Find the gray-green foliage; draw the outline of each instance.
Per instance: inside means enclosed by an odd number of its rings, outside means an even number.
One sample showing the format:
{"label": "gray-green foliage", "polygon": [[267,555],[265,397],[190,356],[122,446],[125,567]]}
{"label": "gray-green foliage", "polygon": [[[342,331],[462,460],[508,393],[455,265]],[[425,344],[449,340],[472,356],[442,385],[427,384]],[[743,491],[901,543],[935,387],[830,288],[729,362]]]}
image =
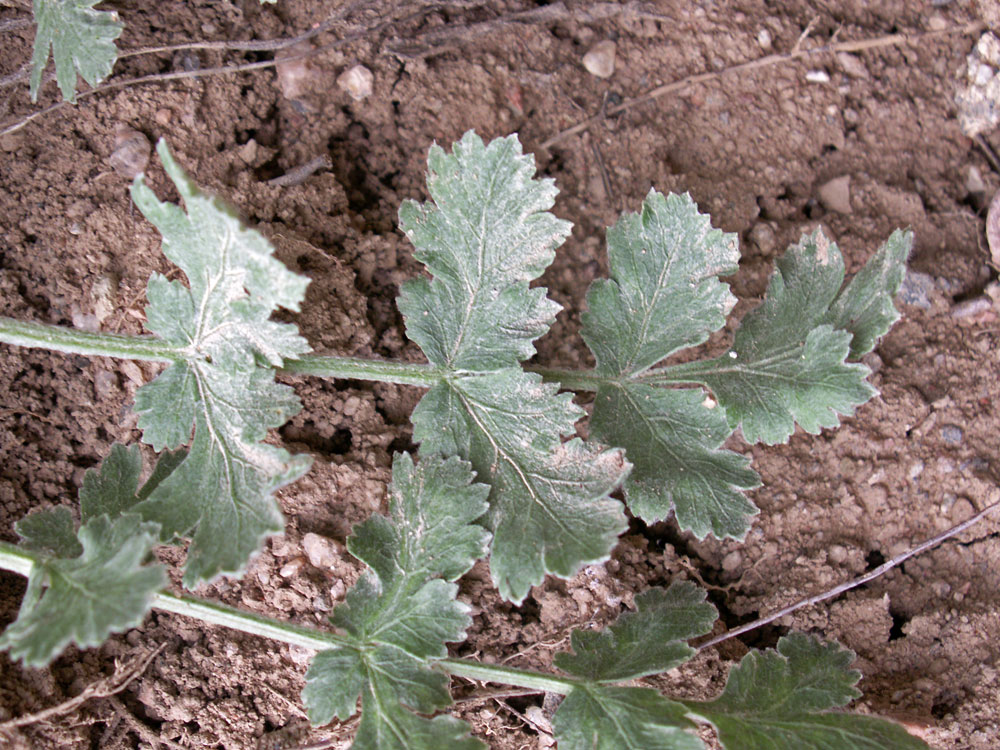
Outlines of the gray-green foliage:
{"label": "gray-green foliage", "polygon": [[294,325],[270,321],[270,314],[279,307],[297,310],[309,280],[293,273],[273,257],[273,247],[257,232],[246,228],[231,210],[220,201],[199,191],[177,164],[161,140],[157,150],[168,173],[184,200],[185,208],[159,201],[139,175],[132,188],[134,201],[163,236],[163,253],[184,271],[188,285],[154,274],[148,285],[147,328],[177,347],[177,361],[136,393],[136,405],[144,440],[158,450],[186,445],[194,437],[186,457],[135,509],[146,519],[159,523],[164,542],[176,535],[192,537],[184,580],[188,587],[222,573],[239,572],[266,535],[283,530],[283,519],[272,492],[304,474],[312,460],[263,443],[268,428],[281,426],[302,407],[291,387],[274,382],[275,369],[287,358],[299,357],[310,349]]}
{"label": "gray-green foliage", "polygon": [[447,656],[446,642],[463,640],[471,620],[466,605],[456,601],[457,585],[451,582],[466,572],[487,549],[489,534],[473,522],[485,512],[488,487],[474,483],[470,466],[457,458],[425,458],[416,466],[407,454],[399,454],[394,462],[389,518],[376,515],[356,528],[349,542],[350,552],[370,566],[331,617],[333,624],[347,634],[350,644],[318,653],[310,667],[303,696],[313,724],[326,724],[336,716],[344,721],[355,713],[359,694],[362,701],[362,719],[353,748],[420,750],[482,748],[482,743],[467,736],[468,726],[446,715],[429,720],[414,713],[429,714],[452,704],[446,675],[431,668],[434,660]]}
{"label": "gray-green foliage", "polygon": [[410,336],[421,346],[430,361],[448,374],[423,397],[413,414],[414,434],[424,451],[461,456],[472,463],[478,478],[492,486],[487,524],[493,533],[490,572],[503,597],[519,603],[547,572],[570,577],[583,563],[604,560],[626,523],[620,504],[608,497],[629,469],[621,451],[585,443],[576,437],[563,443],[583,414],[569,393],[557,394],[558,387],[522,370],[520,361],[534,353],[533,341],[548,330],[558,309],[541,288],[528,287],[554,258],[554,249],[568,233],[569,225],[548,213],[557,192],[551,180],[535,180],[533,158],[523,155],[516,136],[496,140],[487,146],[471,131],[447,154],[435,145],[429,155],[428,186],[434,205],[404,204],[400,211],[401,225],[434,278],[406,282],[398,301]]}
{"label": "gray-green foliage", "polygon": [[157,537],[157,525],[145,522],[131,510],[138,501],[141,464],[137,446],[129,450],[117,444],[99,472],[89,471],[85,480],[86,492],[81,492],[81,525],[77,531],[68,507],[60,506],[30,514],[15,525],[23,547],[43,555],[43,563],[33,566],[18,617],[0,636],[0,648],[9,649],[11,655],[34,667],[49,663],[71,641],[82,647],[101,645],[109,634],[140,624],[154,594],[167,583],[163,567],[147,560]]}
{"label": "gray-green foliage", "polygon": [[37,101],[41,80],[51,50],[55,63],[57,83],[65,100],[75,101],[77,73],[93,87],[109,76],[117,58],[117,51],[114,42],[122,32],[123,26],[115,11],[96,11],[92,8],[100,0],[33,0],[33,12],[37,28],[34,44],[30,82],[31,101]]}

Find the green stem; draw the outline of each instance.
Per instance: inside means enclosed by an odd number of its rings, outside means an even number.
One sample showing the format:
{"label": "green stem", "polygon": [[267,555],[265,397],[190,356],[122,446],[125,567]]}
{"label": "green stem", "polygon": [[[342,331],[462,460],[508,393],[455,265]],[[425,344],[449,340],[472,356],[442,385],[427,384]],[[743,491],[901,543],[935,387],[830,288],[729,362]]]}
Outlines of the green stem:
{"label": "green stem", "polygon": [[602,385],[609,383],[611,379],[606,376],[599,375],[593,370],[572,370],[527,366],[524,370],[542,375],[544,382],[557,383],[565,390],[580,391],[595,391]]}
{"label": "green stem", "polygon": [[288,373],[310,375],[326,378],[360,379],[426,387],[434,386],[445,377],[445,372],[430,364],[413,363],[326,355],[311,355],[298,360],[287,360],[281,371]]}
{"label": "green stem", "polygon": [[66,327],[18,320],[0,315],[0,342],[27,347],[44,348],[72,354],[105,356],[137,360],[172,362],[182,358],[177,347],[154,337],[124,335],[108,333],[93,333]]}
{"label": "green stem", "polygon": [[456,659],[450,658],[435,662],[435,664],[454,676],[520,687],[529,689],[566,695],[578,682],[572,678],[485,663],[469,659]]}
{"label": "green stem", "polygon": [[[335,633],[273,619],[265,616],[195,597],[162,592],[153,596],[151,607],[200,620],[205,623],[227,627],[249,634],[272,639],[291,645],[316,651],[352,645],[353,641]],[[482,663],[469,659],[443,659],[432,663],[452,675],[548,692],[566,694],[575,684],[573,679],[526,670]],[[0,541],[0,568],[28,576],[34,566],[45,559],[44,555]]]}
{"label": "green stem", "polygon": [[27,577],[30,573],[35,563],[35,555],[12,544],[0,541],[0,569],[8,570]]}

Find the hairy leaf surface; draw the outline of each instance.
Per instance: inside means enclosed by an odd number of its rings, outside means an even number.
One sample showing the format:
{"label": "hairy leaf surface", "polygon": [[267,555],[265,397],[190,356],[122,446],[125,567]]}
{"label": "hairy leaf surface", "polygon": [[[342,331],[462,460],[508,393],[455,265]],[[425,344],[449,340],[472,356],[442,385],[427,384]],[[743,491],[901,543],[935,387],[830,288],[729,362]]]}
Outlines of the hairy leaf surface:
{"label": "hairy leaf surface", "polygon": [[687,582],[676,582],[668,589],[652,588],[635,597],[636,611],[624,614],[604,631],[575,630],[571,637],[572,653],[558,653],[555,658],[556,667],[584,680],[571,690],[554,715],[553,724],[560,748],[613,750],[619,748],[678,750],[697,750],[704,747],[699,739],[687,731],[695,726],[686,716],[687,708],[647,688],[613,687],[610,683],[622,682],[666,671],[688,660],[696,652],[683,641],[710,631],[717,614],[715,608],[706,602],[704,591]]}
{"label": "hairy leaf surface", "polygon": [[704,750],[704,743],[689,730],[695,726],[685,715],[687,710],[683,705],[667,699],[651,688],[596,686],[588,685],[573,689],[560,705],[551,722],[560,750]]}
{"label": "hairy leaf surface", "polygon": [[703,538],[707,533],[742,538],[756,509],[741,493],[760,484],[745,457],[719,448],[732,431],[722,409],[708,409],[702,389],[666,390],[642,384],[638,378],[651,367],[677,350],[703,343],[711,333],[721,328],[736,300],[717,276],[735,273],[739,259],[737,237],[713,228],[688,195],[663,195],[651,190],[639,214],[626,214],[607,233],[610,279],[595,281],[587,295],[588,309],[583,315],[582,335],[598,361],[595,372],[606,379],[597,389],[590,435],[598,443],[623,447],[634,468],[625,483],[625,498],[631,511],[648,522],[660,521],[673,510],[680,525]]}
{"label": "hairy leaf surface", "polygon": [[555,655],[555,665],[568,673],[596,683],[621,682],[667,671],[691,658],[696,652],[683,641],[709,632],[717,617],[716,608],[705,601],[706,592],[689,582],[675,582],[668,589],[652,588],[635,597],[636,611],[622,614],[614,624],[601,631],[573,630],[571,644],[575,654],[563,652]]}
{"label": "hairy leaf surface", "polygon": [[751,652],[731,672],[726,686],[720,697],[710,702],[683,701],[691,711],[713,723],[725,748],[736,750],[925,750],[928,746],[895,723],[874,717],[823,711],[843,706],[861,694],[854,686],[861,673],[848,669],[855,655],[835,643],[825,644],[799,632],[779,639],[777,651]]}
{"label": "hairy leaf surface", "polygon": [[[744,318],[729,352],[716,359],[671,368],[673,382],[681,372],[709,386],[726,412],[731,427],[741,427],[746,441],[773,444],[787,441],[797,423],[809,433],[818,433],[821,428],[837,426],[840,414],[848,415],[877,392],[865,379],[870,372],[864,364],[847,362],[847,357],[865,353],[896,316],[890,310],[909,245],[909,235],[899,233],[841,293],[845,267],[839,249],[818,230],[779,258],[763,303]],[[647,381],[656,382],[655,372]]]}
{"label": "hairy leaf surface", "polygon": [[[106,514],[95,518],[80,528],[76,536],[81,553],[72,557],[54,556],[33,567],[18,617],[0,636],[0,648],[8,648],[13,659],[22,659],[29,667],[49,664],[71,641],[82,647],[101,645],[110,634],[139,624],[149,608],[153,595],[167,583],[162,566],[143,564],[156,540],[156,525],[145,523],[136,514],[127,514],[111,520]],[[24,531],[28,548],[36,548],[37,530],[45,517],[63,531],[70,512],[63,507],[30,515],[15,527]],[[60,552],[73,552],[65,543]]]}
{"label": "hairy leaf surface", "polygon": [[533,158],[523,155],[515,135],[485,144],[471,131],[447,154],[435,145],[430,151],[428,185],[435,203],[422,205],[409,202],[400,209],[401,225],[433,277],[405,283],[398,301],[410,336],[447,375],[425,395],[413,415],[415,437],[426,451],[461,456],[471,462],[479,479],[492,485],[488,524],[494,535],[490,566],[493,578],[503,597],[519,603],[547,572],[569,577],[584,564],[605,559],[626,522],[620,504],[607,497],[628,470],[620,451],[592,447],[577,440],[561,443],[584,413],[537,376],[525,374],[518,363],[534,353],[533,340],[547,331],[559,306],[546,298],[544,288],[529,289],[529,281],[541,275],[570,226],[548,213],[556,191],[550,180],[533,180]]}
{"label": "hairy leaf surface", "polygon": [[447,656],[445,643],[464,639],[470,620],[467,606],[455,600],[457,587],[452,581],[466,572],[488,547],[489,533],[473,522],[486,511],[489,487],[474,483],[470,466],[458,458],[427,457],[415,466],[407,454],[398,454],[394,462],[389,517],[375,516],[357,527],[348,545],[351,552],[370,567],[330,618],[335,625],[347,633],[352,644],[319,652],[310,667],[303,697],[314,725],[328,723],[335,716],[345,720],[356,712],[357,699],[361,695],[363,714],[354,748],[408,748],[434,750],[441,747],[482,748],[481,743],[468,737],[468,725],[445,715],[429,720],[410,711],[429,714],[451,705],[447,676],[431,669],[427,661]]}
{"label": "hairy leaf surface", "polygon": [[43,73],[51,51],[55,62],[56,79],[64,99],[74,103],[78,72],[90,86],[95,86],[109,76],[117,59],[117,50],[114,43],[124,28],[115,11],[96,11],[92,9],[100,0],[33,0],[33,12],[36,26],[30,82],[30,94],[33,102],[37,101]]}
{"label": "hairy leaf surface", "polygon": [[309,280],[291,272],[273,257],[273,247],[258,233],[243,226],[231,210],[216,199],[201,193],[178,166],[161,140],[156,149],[184,201],[186,212],[176,205],[159,201],[139,176],[131,189],[136,204],[163,235],[163,253],[184,271],[190,286],[154,274],[148,286],[147,328],[178,347],[179,360],[135,394],[144,440],[158,450],[186,444],[195,436],[186,457],[135,509],[147,519],[159,523],[164,541],[176,536],[192,536],[183,583],[189,587],[223,573],[240,572],[266,535],[282,530],[284,521],[272,493],[309,469],[310,459],[263,443],[268,428],[278,427],[300,410],[300,402],[290,387],[274,382],[274,371],[287,358],[295,358],[310,350],[293,325],[270,321],[270,314],[279,307],[297,310]]}

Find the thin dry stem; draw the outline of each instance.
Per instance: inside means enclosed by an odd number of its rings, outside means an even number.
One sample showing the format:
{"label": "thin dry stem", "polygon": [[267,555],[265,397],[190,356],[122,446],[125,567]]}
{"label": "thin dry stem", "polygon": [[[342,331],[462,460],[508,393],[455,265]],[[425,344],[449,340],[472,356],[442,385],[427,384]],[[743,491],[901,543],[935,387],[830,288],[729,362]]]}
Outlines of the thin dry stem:
{"label": "thin dry stem", "polygon": [[89,685],[78,695],[64,702],[38,712],[9,720],[0,724],[0,734],[19,728],[46,721],[73,711],[85,702],[94,698],[108,698],[122,691],[128,684],[141,675],[156,656],[165,648],[167,644],[162,644],[151,652],[134,660],[124,667],[119,669],[112,675]]}
{"label": "thin dry stem", "polygon": [[642,95],[626,100],[621,104],[584,120],[552,136],[541,144],[539,148],[548,148],[569,137],[588,129],[608,116],[615,116],[639,104],[645,103],[695,84],[711,81],[731,73],[741,72],[831,53],[852,52],[923,42],[936,37],[953,34],[977,34],[985,28],[981,21],[967,24],[913,35],[895,34],[872,39],[834,43],[806,50],[794,49],[787,53],[777,53],[736,65],[717,71],[695,74],[673,82],[656,87]]}
{"label": "thin dry stem", "polygon": [[896,556],[868,573],[819,594],[805,598],[763,617],[714,637],[696,646],[699,651],[713,646],[761,627],[803,608],[828,600],[877,578],[911,558],[935,547],[978,523],[1000,506],[1000,498],[970,518]]}

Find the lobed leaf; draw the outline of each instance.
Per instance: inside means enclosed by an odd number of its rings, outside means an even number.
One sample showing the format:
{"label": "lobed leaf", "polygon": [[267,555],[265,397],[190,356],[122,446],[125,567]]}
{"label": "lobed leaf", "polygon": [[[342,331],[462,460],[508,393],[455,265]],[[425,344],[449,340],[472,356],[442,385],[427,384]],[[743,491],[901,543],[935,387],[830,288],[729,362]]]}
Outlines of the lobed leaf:
{"label": "lobed leaf", "polygon": [[571,636],[571,644],[575,654],[562,652],[555,655],[555,665],[568,673],[595,683],[621,682],[667,671],[689,660],[696,652],[683,641],[711,631],[717,616],[716,608],[705,601],[706,591],[688,582],[675,582],[668,589],[651,588],[635,597],[636,611],[622,614],[616,622],[602,631],[574,630]]}
{"label": "lobed leaf", "polygon": [[588,685],[574,688],[560,705],[552,719],[552,723],[559,750],[704,750],[704,745],[700,739],[689,731],[695,726],[686,716],[685,706],[665,698],[654,690],[647,688],[596,686]]}
{"label": "lobed leaf", "polygon": [[164,165],[184,201],[186,212],[174,204],[160,202],[139,176],[132,187],[133,200],[163,235],[163,253],[184,271],[190,286],[155,275],[148,284],[147,328],[178,347],[179,360],[135,394],[144,440],[158,450],[187,444],[195,434],[186,458],[134,508],[145,518],[160,524],[163,541],[179,535],[192,537],[183,583],[189,587],[223,573],[240,572],[266,535],[282,530],[284,521],[272,493],[307,472],[311,460],[263,443],[268,428],[278,427],[300,410],[300,402],[290,387],[273,382],[275,367],[310,350],[293,325],[270,321],[270,314],[279,307],[297,310],[309,280],[291,272],[273,257],[273,247],[258,233],[243,226],[233,212],[216,199],[201,193],[176,163],[162,140],[156,147]]}
{"label": "lobed leaf", "polygon": [[614,687],[608,683],[622,682],[666,671],[688,660],[696,652],[683,641],[710,631],[716,617],[716,609],[705,601],[705,592],[689,582],[676,582],[669,589],[651,588],[636,597],[636,611],[624,614],[604,631],[575,630],[570,639],[575,654],[560,653],[555,656],[555,666],[581,679],[570,691],[553,718],[553,725],[560,748],[612,750],[627,748],[638,750],[697,750],[704,747],[700,740],[688,731],[696,726],[686,717],[687,709],[683,704],[668,700],[650,688]]}
{"label": "lobed leaf", "polygon": [[705,393],[699,389],[665,390],[640,383],[639,377],[660,360],[681,349],[703,343],[713,331],[720,329],[736,300],[718,276],[736,272],[739,256],[736,236],[711,228],[709,217],[700,213],[689,195],[663,195],[651,190],[639,214],[626,214],[607,233],[610,279],[595,281],[588,293],[588,311],[583,314],[582,335],[598,361],[595,372],[606,379],[597,389],[590,429],[590,439],[603,444],[623,447],[634,468],[623,486],[629,510],[649,523],[665,519],[672,510],[680,526],[699,535],[744,537],[756,508],[741,492],[760,485],[746,458],[719,448],[732,431],[722,409],[705,409]]}
{"label": "lobed leaf", "polygon": [[480,748],[482,743],[467,737],[468,725],[445,715],[429,720],[411,712],[428,714],[451,705],[447,676],[431,669],[430,661],[447,656],[445,642],[463,640],[470,621],[467,605],[456,601],[457,585],[448,582],[462,575],[486,551],[490,534],[473,522],[486,511],[488,487],[474,483],[470,465],[458,458],[428,457],[415,466],[408,454],[398,454],[394,462],[389,517],[375,516],[357,527],[348,544],[350,551],[370,566],[330,619],[347,634],[350,644],[318,653],[308,671],[303,697],[313,724],[326,724],[336,716],[345,720],[355,713],[359,694],[364,711],[354,748],[408,748],[434,750],[441,747]]}
{"label": "lobed leaf", "polygon": [[[898,232],[843,291],[844,265],[839,249],[817,229],[779,259],[763,303],[743,319],[730,351],[716,359],[671,368],[674,382],[680,373],[709,386],[726,412],[731,427],[741,427],[746,441],[773,444],[787,441],[797,423],[810,434],[838,424],[840,414],[848,415],[877,392],[865,379],[870,370],[860,363],[848,363],[846,358],[864,353],[896,318],[891,300],[900,280],[910,241],[909,235]],[[646,382],[656,382],[655,372]]]}
{"label": "lobed leaf", "polygon": [[[81,647],[98,646],[111,634],[139,624],[150,607],[153,595],[167,584],[162,566],[143,564],[156,540],[156,525],[145,523],[134,513],[112,519],[105,515],[94,518],[80,528],[77,537],[81,553],[72,557],[54,556],[33,567],[17,619],[0,636],[0,648],[8,648],[13,659],[22,659],[27,666],[43,666],[49,663],[72,641]],[[66,509],[57,508],[30,515],[16,527],[29,533],[26,546],[33,546],[31,534],[36,532],[44,516],[62,529],[69,513]],[[72,552],[66,544],[58,552]]]}
{"label": "lobed leaf", "polygon": [[466,457],[482,480],[488,480],[492,488],[487,522],[494,535],[490,562],[492,578],[502,597],[519,604],[547,572],[570,578],[582,565],[605,560],[627,524],[620,503],[606,496],[616,487],[629,467],[620,450],[604,450],[574,439],[561,443],[560,435],[569,434],[583,411],[572,402],[570,393],[557,395],[558,386],[542,383],[540,377],[517,369],[509,369],[474,377],[454,378],[435,386],[421,399],[412,416],[415,440],[420,441],[423,450]]}
{"label": "lobed leaf", "polygon": [[873,717],[822,711],[843,706],[861,694],[855,687],[861,673],[848,669],[854,654],[834,643],[825,644],[804,634],[794,633],[779,640],[776,651],[750,652],[731,672],[726,686],[719,698],[709,702],[683,701],[689,709],[715,726],[723,746],[731,750],[874,750],[926,750],[927,745],[893,722]]}
{"label": "lobed leaf", "polygon": [[92,9],[101,0],[33,0],[33,11],[36,27],[30,81],[30,94],[33,102],[37,101],[43,73],[49,59],[50,49],[55,63],[57,83],[65,100],[75,102],[77,72],[90,86],[95,86],[109,76],[117,59],[117,50],[114,43],[124,29],[115,11],[100,12]]}
{"label": "lobed leaf", "polygon": [[525,374],[518,363],[534,353],[533,341],[547,331],[559,306],[545,297],[545,288],[529,288],[529,282],[542,273],[569,230],[569,225],[548,213],[556,192],[551,180],[535,180],[533,158],[523,155],[515,135],[486,144],[469,131],[448,155],[436,145],[430,150],[428,184],[434,204],[405,203],[400,212],[402,227],[417,249],[415,255],[434,276],[404,283],[398,304],[406,322],[407,333],[447,375],[424,396],[413,415],[415,437],[426,451],[460,456],[470,461],[480,480],[492,485],[487,523],[493,532],[491,574],[503,597],[519,603],[547,572],[569,577],[585,563],[605,560],[626,523],[619,503],[607,497],[628,470],[620,451],[599,449],[575,440],[561,443],[583,413],[553,386],[542,385],[538,376]]}
{"label": "lobed leaf", "polygon": [[540,275],[553,259],[555,250],[570,232],[570,224],[548,213],[557,192],[552,179],[534,180],[534,157],[522,154],[516,134],[486,144],[471,130],[447,153],[435,144],[428,155],[428,189],[435,203],[421,205],[409,200],[400,207],[400,226],[416,247],[415,258],[425,264],[434,279],[414,279],[403,284],[397,304],[406,321],[407,336],[417,342],[431,363],[456,371],[488,372],[515,365],[534,354],[533,341],[548,330],[560,306],[546,297],[544,288],[529,289],[528,282]]}

